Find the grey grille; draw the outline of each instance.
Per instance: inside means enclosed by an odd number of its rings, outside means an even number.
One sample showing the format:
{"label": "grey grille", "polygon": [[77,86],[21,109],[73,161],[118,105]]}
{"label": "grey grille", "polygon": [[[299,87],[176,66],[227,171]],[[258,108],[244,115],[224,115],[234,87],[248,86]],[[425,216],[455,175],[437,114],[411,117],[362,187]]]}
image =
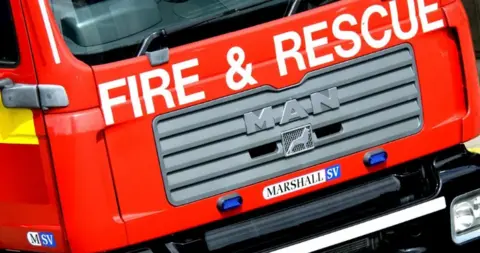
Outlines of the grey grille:
{"label": "grey grille", "polygon": [[[412,48],[407,44],[316,71],[308,74],[300,84],[279,91],[264,87],[168,114],[158,116],[153,123],[162,173],[168,198],[173,205],[182,205],[282,175],[357,152],[417,133],[421,130],[423,121],[418,81]],[[307,125],[311,126],[314,149],[286,157],[285,148],[282,144],[282,133]],[[247,135],[244,114],[254,112],[257,116],[260,109],[272,106],[275,123],[275,127]],[[340,106],[314,115],[310,95],[317,92],[324,92],[335,87]],[[284,103],[295,98],[309,115],[287,124],[279,124]],[[340,125],[339,131],[326,135],[322,135],[323,129],[334,124]],[[270,152],[255,157],[252,151],[259,148]]]}

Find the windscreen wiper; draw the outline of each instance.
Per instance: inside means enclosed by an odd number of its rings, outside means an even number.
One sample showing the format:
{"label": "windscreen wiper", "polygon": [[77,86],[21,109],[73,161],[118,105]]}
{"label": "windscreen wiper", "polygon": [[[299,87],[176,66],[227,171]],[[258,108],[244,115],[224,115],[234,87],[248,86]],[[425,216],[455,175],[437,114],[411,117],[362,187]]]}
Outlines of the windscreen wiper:
{"label": "windscreen wiper", "polygon": [[[300,6],[304,1],[302,0],[293,0],[293,2],[290,6],[287,16],[290,16],[295,14],[298,13],[298,10]],[[316,4],[317,6],[321,6],[326,5],[337,1],[339,0],[324,0],[317,3]]]}
{"label": "windscreen wiper", "polygon": [[303,0],[294,0],[294,1],[291,5],[289,10],[287,16],[290,16],[296,13],[297,12],[300,5],[302,1]]}
{"label": "windscreen wiper", "polygon": [[167,39],[168,35],[174,33],[188,29],[196,27],[230,16],[234,14],[238,14],[242,12],[250,9],[264,4],[275,0],[264,0],[264,1],[238,8],[231,9],[224,12],[218,14],[205,16],[191,21],[174,26],[163,28],[150,34],[143,40],[140,48],[137,54],[137,56],[145,55],[150,45],[154,40],[159,39],[161,43]]}

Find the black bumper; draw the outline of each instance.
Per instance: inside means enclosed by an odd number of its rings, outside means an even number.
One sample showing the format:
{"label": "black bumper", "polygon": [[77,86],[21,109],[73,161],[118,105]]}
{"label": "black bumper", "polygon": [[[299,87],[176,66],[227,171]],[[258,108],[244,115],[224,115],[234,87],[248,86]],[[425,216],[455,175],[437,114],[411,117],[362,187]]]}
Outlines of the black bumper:
{"label": "black bumper", "polygon": [[[311,241],[317,238],[347,230],[353,226],[357,226],[435,200],[442,199],[443,208],[429,214],[377,230],[326,246],[315,252],[439,252],[480,252],[480,243],[476,241],[460,246],[454,244],[451,237],[450,212],[450,203],[457,196],[480,188],[480,156],[470,153],[462,146],[457,146],[375,174],[358,180],[323,190],[319,192],[277,205],[181,233],[136,247],[146,247],[149,252],[181,253],[188,252],[272,252]],[[296,251],[296,253],[309,251]]]}
{"label": "black bumper", "polygon": [[[435,193],[431,196],[402,207],[391,211],[383,212],[384,215],[398,211],[404,210],[409,207],[441,198],[445,198],[446,208],[400,224],[336,245],[314,252],[432,252],[480,252],[480,240],[476,239],[460,245],[455,244],[452,239],[451,232],[451,225],[450,209],[452,201],[458,196],[479,189],[480,187],[480,156],[468,153],[460,150],[460,154],[455,155],[453,152],[449,154],[450,158],[433,168],[439,183]],[[357,223],[352,223],[352,227]],[[301,240],[295,243],[301,243]]]}

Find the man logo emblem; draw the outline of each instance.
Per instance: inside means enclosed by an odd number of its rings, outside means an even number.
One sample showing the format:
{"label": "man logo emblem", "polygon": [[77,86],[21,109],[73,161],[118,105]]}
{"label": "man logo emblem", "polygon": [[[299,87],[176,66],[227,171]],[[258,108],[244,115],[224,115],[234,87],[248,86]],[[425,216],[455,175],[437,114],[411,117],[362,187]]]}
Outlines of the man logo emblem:
{"label": "man logo emblem", "polygon": [[281,134],[282,138],[282,142],[284,150],[284,153],[286,157],[294,155],[308,151],[315,148],[313,141],[312,130],[311,125],[307,125],[286,131]]}
{"label": "man logo emblem", "polygon": [[306,109],[304,102],[300,103],[298,99],[291,99],[282,104],[281,115],[279,115],[278,106],[274,110],[272,106],[266,107],[258,111],[244,114],[244,118],[246,129],[248,135],[274,128],[276,124],[283,125],[300,120],[306,120],[310,114],[314,116],[321,114],[327,111],[338,109],[340,105],[340,100],[338,94],[337,88],[334,87],[327,90],[311,94],[307,99],[310,103]]}

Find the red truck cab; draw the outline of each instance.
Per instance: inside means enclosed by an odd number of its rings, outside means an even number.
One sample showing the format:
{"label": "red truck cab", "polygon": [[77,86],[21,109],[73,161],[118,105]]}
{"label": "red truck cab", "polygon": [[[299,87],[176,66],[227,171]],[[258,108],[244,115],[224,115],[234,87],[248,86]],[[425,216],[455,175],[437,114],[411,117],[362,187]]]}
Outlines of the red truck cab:
{"label": "red truck cab", "polygon": [[380,233],[401,223],[440,212],[448,241],[458,245],[476,239],[477,217],[463,229],[456,223],[457,205],[466,217],[478,194],[474,179],[480,172],[478,156],[466,151],[462,144],[480,135],[480,91],[468,19],[462,4],[459,0],[418,0],[396,1],[381,0],[297,1],[278,0],[262,1],[208,0],[7,0],[0,3],[2,42],[0,46],[0,175],[0,249],[45,252],[103,252],[107,251],[178,252],[307,252],[383,238]]}

